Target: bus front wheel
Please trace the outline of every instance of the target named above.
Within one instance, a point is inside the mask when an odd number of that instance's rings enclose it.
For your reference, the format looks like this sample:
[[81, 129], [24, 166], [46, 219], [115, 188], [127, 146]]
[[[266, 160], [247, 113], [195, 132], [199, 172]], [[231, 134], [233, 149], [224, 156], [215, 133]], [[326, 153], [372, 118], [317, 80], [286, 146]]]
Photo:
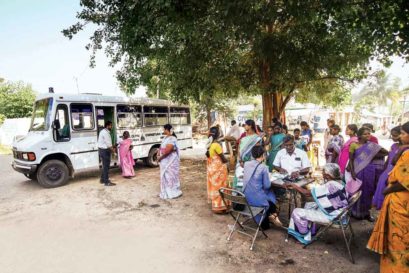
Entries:
[[158, 167], [159, 165], [159, 163], [157, 161], [157, 154], [159, 150], [159, 148], [157, 147], [152, 147], [150, 151], [148, 157], [144, 159], [144, 162], [147, 166], [152, 167]]
[[40, 185], [46, 188], [53, 188], [65, 185], [69, 179], [69, 170], [66, 164], [62, 161], [52, 159], [54, 160], [49, 160], [43, 163], [39, 168], [37, 174], [37, 180]]

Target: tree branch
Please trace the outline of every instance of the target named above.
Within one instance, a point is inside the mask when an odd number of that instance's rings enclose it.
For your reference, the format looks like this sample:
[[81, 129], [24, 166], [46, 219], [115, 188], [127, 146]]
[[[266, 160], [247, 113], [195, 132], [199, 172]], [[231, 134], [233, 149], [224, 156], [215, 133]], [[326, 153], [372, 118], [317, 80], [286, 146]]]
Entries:
[[296, 85], [293, 85], [293, 86], [289, 92], [285, 97], [280, 106], [280, 111], [281, 111], [285, 108], [287, 104], [290, 100], [292, 97], [293, 93], [296, 88]]
[[322, 77], [308, 80], [300, 81], [297, 80], [296, 83], [304, 83], [314, 81], [331, 80], [337, 80], [346, 81], [352, 83], [357, 79], [352, 79], [348, 78], [333, 76], [324, 76], [326, 77]]

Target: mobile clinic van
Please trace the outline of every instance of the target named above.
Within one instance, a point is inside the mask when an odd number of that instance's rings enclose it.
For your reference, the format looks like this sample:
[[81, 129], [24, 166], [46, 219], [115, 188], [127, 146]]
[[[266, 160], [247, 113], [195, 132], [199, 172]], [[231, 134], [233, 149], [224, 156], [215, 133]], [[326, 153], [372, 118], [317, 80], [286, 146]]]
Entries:
[[[98, 94], [66, 95], [49, 93], [39, 95], [34, 104], [33, 114], [29, 133], [23, 138], [16, 140], [13, 144], [13, 154], [14, 158], [12, 166], [15, 170], [24, 174], [31, 179], [37, 180], [39, 184], [47, 188], [56, 187], [66, 184], [69, 178], [79, 173], [97, 169], [100, 165], [97, 144], [97, 137], [105, 122], [109, 120], [113, 122], [113, 128], [111, 132], [113, 143], [122, 137], [123, 131], [129, 131], [134, 147], [132, 151], [134, 159], [143, 159], [146, 165], [153, 167], [157, 166], [156, 155], [162, 139], [163, 125], [167, 123], [171, 123], [177, 135], [180, 149], [192, 148], [192, 132], [189, 107], [178, 105], [168, 101], [155, 99], [105, 96]], [[113, 154], [112, 163], [113, 167], [118, 164], [117, 154]]]

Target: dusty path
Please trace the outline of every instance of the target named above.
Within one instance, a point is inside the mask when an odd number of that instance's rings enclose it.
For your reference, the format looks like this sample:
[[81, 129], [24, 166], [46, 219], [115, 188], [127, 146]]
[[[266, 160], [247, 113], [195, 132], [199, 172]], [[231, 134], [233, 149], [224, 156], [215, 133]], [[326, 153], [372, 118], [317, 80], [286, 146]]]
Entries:
[[162, 201], [157, 196], [159, 188], [159, 178], [158, 169], [151, 169], [138, 165], [136, 178], [132, 180], [124, 180], [114, 170], [113, 178], [118, 186], [106, 188], [100, 185], [96, 174], [80, 178], [61, 188], [46, 190], [9, 168], [10, 156], [0, 156], [0, 237], [0, 273], [33, 272], [37, 273], [94, 272], [289, 272], [340, 272], [350, 273], [355, 272], [378, 272], [378, 257], [365, 249], [365, 245], [369, 237], [371, 226], [365, 222], [353, 223], [358, 239], [354, 251], [357, 263], [353, 266], [349, 261], [339, 231], [331, 232], [326, 242], [320, 242], [305, 250], [293, 240], [288, 243], [284, 242], [285, 234], [277, 229], [268, 230], [268, 239], [260, 238], [253, 252], [249, 251], [249, 239], [240, 235], [235, 235], [231, 242], [227, 242], [227, 225], [232, 222], [229, 215], [215, 215], [210, 212], [206, 200], [205, 166], [203, 161], [191, 160], [184, 160], [182, 164], [182, 183], [183, 197], [170, 201]]

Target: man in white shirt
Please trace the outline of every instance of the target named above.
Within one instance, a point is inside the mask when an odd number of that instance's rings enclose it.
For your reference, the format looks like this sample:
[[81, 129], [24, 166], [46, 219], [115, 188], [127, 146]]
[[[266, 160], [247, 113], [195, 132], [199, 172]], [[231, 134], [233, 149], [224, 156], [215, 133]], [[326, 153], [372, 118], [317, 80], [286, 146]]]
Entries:
[[232, 120], [231, 123], [231, 127], [227, 134], [225, 135], [228, 137], [232, 137], [235, 139], [233, 140], [238, 140], [240, 138], [241, 132], [240, 134], [240, 129], [235, 120]]
[[113, 146], [110, 132], [112, 128], [112, 122], [110, 121], [106, 121], [105, 124], [104, 129], [100, 131], [98, 138], [98, 146], [99, 156], [101, 160], [102, 164], [102, 171], [100, 181], [100, 183], [102, 183], [106, 186], [115, 186], [116, 184], [111, 182], [109, 179], [109, 170], [111, 158], [111, 153], [115, 151]]
[[311, 165], [308, 159], [307, 153], [304, 151], [295, 147], [294, 142], [294, 136], [288, 135], [284, 138], [283, 143], [284, 149], [281, 149], [277, 154], [275, 158], [273, 163], [274, 169], [278, 171], [283, 174], [289, 174], [293, 178], [297, 178], [301, 175], [306, 175], [310, 171]]

